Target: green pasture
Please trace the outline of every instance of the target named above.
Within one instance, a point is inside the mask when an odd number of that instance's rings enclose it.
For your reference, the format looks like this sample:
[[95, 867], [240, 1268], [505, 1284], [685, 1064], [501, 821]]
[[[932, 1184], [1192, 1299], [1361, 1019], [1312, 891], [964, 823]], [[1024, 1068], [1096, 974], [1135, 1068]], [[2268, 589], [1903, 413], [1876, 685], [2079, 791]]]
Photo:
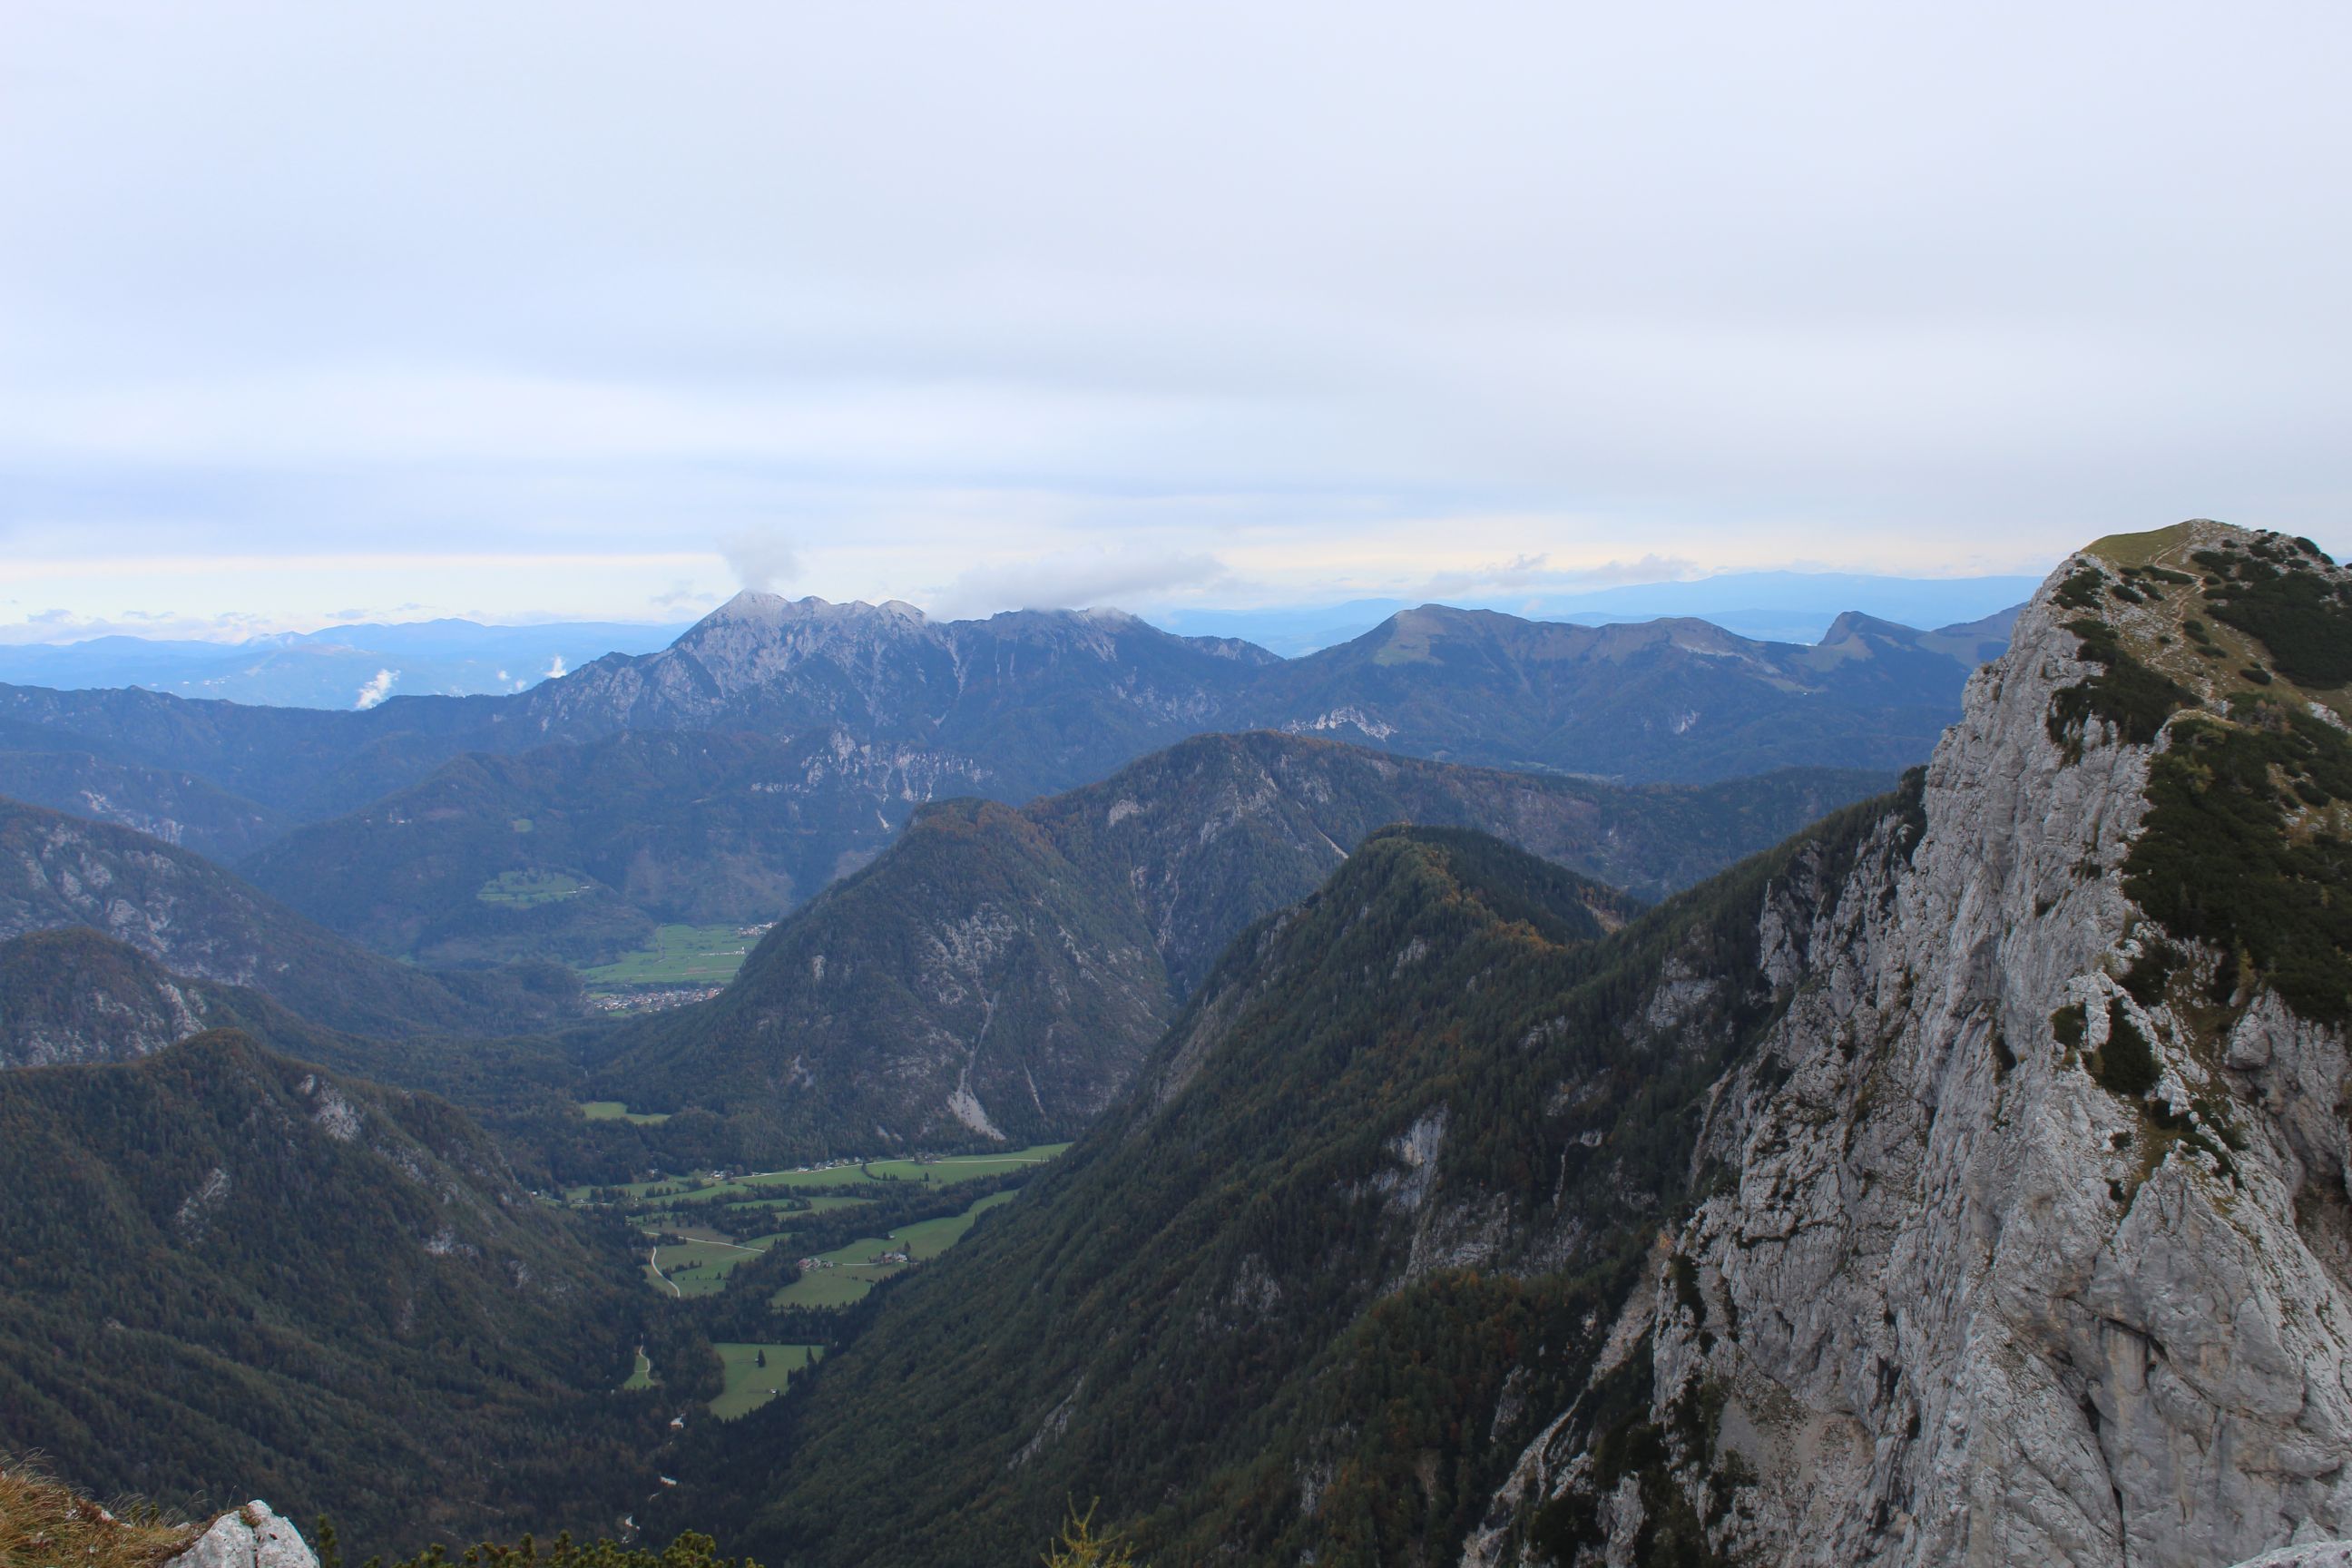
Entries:
[[773, 1306], [836, 1307], [856, 1303], [877, 1282], [903, 1270], [908, 1264], [874, 1262], [875, 1255], [904, 1250], [913, 1261], [923, 1261], [945, 1252], [965, 1235], [982, 1211], [1012, 1200], [1018, 1193], [1008, 1191], [984, 1197], [961, 1214], [907, 1225], [892, 1237], [863, 1237], [817, 1258], [833, 1267], [808, 1270], [772, 1297]]
[[652, 1259], [671, 1293], [687, 1298], [718, 1294], [735, 1268], [774, 1245], [782, 1237], [769, 1235], [740, 1245], [719, 1241], [693, 1240], [661, 1245], [653, 1249]]
[[485, 903], [511, 907], [531, 907], [556, 902], [589, 890], [590, 880], [575, 873], [543, 870], [506, 870], [488, 879], [477, 892], [477, 899]]
[[646, 1113], [629, 1112], [625, 1102], [604, 1100], [580, 1102], [580, 1108], [585, 1119], [591, 1121], [623, 1121], [638, 1125], [657, 1125], [669, 1120], [669, 1113]]
[[635, 1367], [631, 1374], [621, 1386], [624, 1391], [642, 1390], [653, 1386], [652, 1363], [640, 1347], [635, 1353]]
[[581, 969], [582, 977], [593, 987], [613, 989], [657, 984], [723, 984], [733, 978], [756, 939], [741, 935], [738, 925], [670, 925], [658, 926], [652, 947], [625, 953], [613, 963]]
[[[795, 1193], [821, 1190], [837, 1196], [853, 1196], [856, 1186], [895, 1181], [953, 1184], [1044, 1163], [1061, 1154], [1070, 1146], [1067, 1142], [1037, 1145], [1002, 1153], [945, 1157], [923, 1162], [894, 1159], [751, 1173], [689, 1189], [687, 1176], [614, 1185], [625, 1196], [659, 1206], [675, 1207], [695, 1203], [752, 1200], [780, 1189]], [[582, 1186], [570, 1189], [568, 1195], [575, 1202], [586, 1202], [596, 1188]], [[647, 1197], [656, 1189], [673, 1189], [658, 1197]]]
[[[724, 1390], [708, 1405], [712, 1416], [723, 1421], [732, 1419], [760, 1406], [783, 1390], [790, 1377], [817, 1359], [818, 1346], [719, 1342], [714, 1345], [721, 1359], [725, 1378]], [[765, 1352], [767, 1366], [757, 1365], [760, 1352]]]

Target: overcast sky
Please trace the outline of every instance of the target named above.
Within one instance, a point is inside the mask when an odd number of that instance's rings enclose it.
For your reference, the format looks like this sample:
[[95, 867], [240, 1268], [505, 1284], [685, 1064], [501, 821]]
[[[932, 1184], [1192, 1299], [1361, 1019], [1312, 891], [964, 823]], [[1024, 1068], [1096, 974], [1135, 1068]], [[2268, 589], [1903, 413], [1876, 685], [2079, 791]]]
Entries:
[[741, 582], [964, 614], [1029, 604], [1268, 604], [1799, 564], [1929, 574], [2039, 570], [2095, 534], [2211, 514], [2351, 547], [2352, 8], [2336, 4], [1902, 5], [1041, 4], [184, 5], [0, 4], [0, 637], [149, 616], [153, 626], [314, 625], [339, 614], [687, 619]]

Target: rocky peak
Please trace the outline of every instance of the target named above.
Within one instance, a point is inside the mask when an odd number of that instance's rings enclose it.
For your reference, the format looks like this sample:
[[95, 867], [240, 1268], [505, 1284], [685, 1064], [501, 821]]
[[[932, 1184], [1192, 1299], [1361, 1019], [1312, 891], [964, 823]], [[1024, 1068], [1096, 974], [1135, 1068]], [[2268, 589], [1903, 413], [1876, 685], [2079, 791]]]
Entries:
[[1624, 1562], [1676, 1533], [1738, 1561], [2219, 1565], [2352, 1531], [2352, 1141], [2344, 1123], [2352, 933], [2332, 911], [2344, 880], [2352, 753], [2341, 724], [2352, 659], [2352, 586], [2306, 542], [2199, 521], [2098, 542], [2061, 566], [2021, 616], [2009, 654], [1979, 673], [1925, 775], [1914, 820], [1887, 824], [1889, 853], [1862, 858], [1840, 898], [1768, 914], [1766, 964], [1787, 997], [1784, 1016], [1717, 1089], [1696, 1156], [1701, 1198], [1662, 1235], [1649, 1279], [1625, 1305], [1617, 1372], [1648, 1389], [1634, 1415], [1595, 1418], [1581, 1401], [1529, 1447], [1465, 1562]]
[[745, 589], [711, 612], [685, 635], [717, 623], [748, 623], [764, 625], [793, 623], [892, 622], [908, 625], [924, 625], [928, 619], [918, 606], [894, 599], [877, 606], [861, 600], [838, 605], [813, 595], [792, 601], [773, 593]]

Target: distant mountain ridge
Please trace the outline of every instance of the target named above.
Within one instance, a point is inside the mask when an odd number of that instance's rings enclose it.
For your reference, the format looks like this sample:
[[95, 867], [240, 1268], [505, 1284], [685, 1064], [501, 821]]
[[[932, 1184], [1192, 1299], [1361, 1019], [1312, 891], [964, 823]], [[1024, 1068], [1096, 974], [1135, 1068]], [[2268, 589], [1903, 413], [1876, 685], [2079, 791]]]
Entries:
[[[1767, 571], [1726, 573], [1685, 580], [1581, 588], [1530, 587], [1515, 593], [1489, 592], [1453, 599], [1460, 607], [1504, 611], [1525, 618], [1594, 625], [1665, 618], [1703, 618], [1747, 638], [1808, 644], [1822, 639], [1838, 615], [1854, 612], [1908, 626], [1936, 626], [1975, 622], [2024, 603], [2041, 580], [2030, 574], [1912, 579], [1860, 574]], [[1417, 602], [1407, 598], [1368, 598], [1332, 604], [1297, 605], [1232, 610], [1188, 606], [1162, 611], [1152, 618], [1178, 634], [1238, 636], [1291, 658], [1352, 639]]]
[[200, 857], [127, 829], [0, 799], [0, 942], [35, 932], [85, 927], [103, 932], [182, 975], [258, 990], [325, 1026], [395, 1037], [432, 1033], [511, 1034], [567, 1019], [579, 1010], [577, 981], [551, 966], [438, 977], [371, 954], [286, 909]]
[[[736, 1131], [726, 1159], [800, 1155], [1070, 1136], [1108, 1105], [1229, 941], [1253, 921], [1314, 891], [1365, 835], [1396, 821], [1482, 826], [1580, 871], [1650, 894], [1687, 885], [1839, 805], [1892, 784], [1894, 775], [1801, 771], [1716, 785], [1624, 787], [1402, 759], [1338, 742], [1262, 732], [1200, 737], [1141, 760], [1100, 783], [1018, 808], [970, 800], [925, 807], [887, 853], [769, 933], [719, 998], [631, 1025], [607, 1041], [599, 1092], [654, 1109], [716, 1111]], [[1612, 891], [1600, 908], [1614, 922], [1635, 906]]]
[[[1822, 644], [1757, 643], [1695, 620], [1588, 628], [1432, 605], [1401, 613], [1355, 641], [1289, 662], [1241, 641], [1177, 637], [1116, 612], [1024, 612], [976, 622], [930, 623], [910, 605], [837, 605], [744, 594], [655, 654], [609, 657], [528, 691], [502, 697], [393, 698], [362, 712], [248, 707], [131, 690], [76, 691], [0, 686], [0, 773], [43, 803], [226, 850], [370, 806], [465, 755], [505, 756], [641, 731], [740, 731], [804, 745], [824, 732], [861, 752], [847, 795], [894, 828], [919, 800], [961, 793], [1014, 802], [1078, 785], [1194, 733], [1265, 729], [1347, 739], [1396, 753], [1556, 773], [1694, 783], [1794, 765], [1895, 769], [1919, 761], [1957, 710], [1961, 681], [2002, 642], [1998, 622], [1925, 633], [1862, 616], [1843, 616]], [[833, 811], [803, 795], [801, 810]]]
[[79, 689], [136, 686], [184, 697], [223, 699], [243, 703], [343, 709], [365, 706], [391, 692], [459, 695], [513, 692], [613, 651], [644, 652], [667, 645], [683, 627], [627, 623], [550, 623], [524, 626], [498, 626], [446, 618], [398, 624], [354, 623], [306, 633], [268, 634], [232, 643], [106, 636], [69, 643], [0, 644], [0, 680]]

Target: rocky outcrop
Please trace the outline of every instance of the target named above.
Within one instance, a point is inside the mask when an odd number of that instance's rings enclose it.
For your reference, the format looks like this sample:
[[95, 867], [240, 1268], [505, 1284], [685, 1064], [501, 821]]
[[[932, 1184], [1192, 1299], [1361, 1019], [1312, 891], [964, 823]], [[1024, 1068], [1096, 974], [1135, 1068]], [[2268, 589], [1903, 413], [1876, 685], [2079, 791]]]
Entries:
[[266, 1502], [257, 1500], [218, 1517], [192, 1545], [169, 1560], [163, 1568], [319, 1568], [319, 1560], [291, 1523], [275, 1514]]
[[[2020, 621], [2011, 651], [1970, 683], [1964, 717], [1928, 766], [1915, 843], [1892, 822], [1817, 918], [1766, 919], [1766, 963], [1786, 997], [1782, 1020], [1716, 1089], [1695, 1164], [1696, 1204], [1669, 1229], [1591, 1388], [1528, 1448], [1465, 1553], [1465, 1563], [1640, 1562], [1667, 1536], [1739, 1563], [2220, 1565], [2352, 1530], [2352, 1235], [2343, 1028], [2288, 1007], [2249, 956], [2160, 927], [2133, 896], [2126, 865], [2148, 826], [2151, 773], [2193, 720], [2260, 728], [2292, 710], [2337, 716], [2269, 668], [2265, 647], [2195, 657], [2200, 550], [2294, 549], [2203, 523], [2099, 545], [2063, 566]], [[2341, 832], [2340, 801], [2275, 805], [2287, 836]], [[2352, 597], [2345, 574], [2292, 558], [2323, 605]], [[1610, 1379], [1648, 1385], [1629, 1418], [1601, 1414]], [[2172, 683], [2157, 726], [2128, 698]]]
[[2352, 1568], [2352, 1542], [2336, 1542], [2284, 1548], [2239, 1564], [2235, 1568]]

